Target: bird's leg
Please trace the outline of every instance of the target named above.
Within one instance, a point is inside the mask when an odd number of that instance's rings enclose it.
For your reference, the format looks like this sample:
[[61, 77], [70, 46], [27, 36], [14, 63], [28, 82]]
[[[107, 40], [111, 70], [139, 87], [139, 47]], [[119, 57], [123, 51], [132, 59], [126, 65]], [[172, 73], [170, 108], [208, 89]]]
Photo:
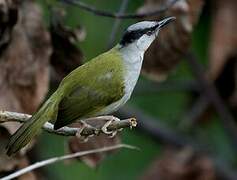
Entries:
[[83, 120], [88, 122], [91, 121], [96, 121], [94, 120], [99, 121], [97, 120], [104, 121], [108, 121], [102, 126], [101, 131], [105, 134], [110, 135], [110, 137], [114, 137], [117, 133], [117, 131], [121, 131], [122, 129], [122, 128], [118, 130], [110, 131], [107, 130], [107, 129], [110, 125], [112, 122], [116, 121], [120, 121], [120, 119], [111, 115], [106, 115], [108, 116], [102, 116], [94, 117], [85, 119]]
[[122, 129], [110, 131], [109, 132], [107, 128], [109, 127], [112, 122], [116, 121], [120, 121], [120, 119], [116, 117], [112, 116], [104, 116], [106, 120], [107, 118], [108, 120], [103, 126], [101, 129], [102, 132], [108, 135], [110, 135], [111, 138], [115, 136], [117, 133], [117, 131], [121, 131]]
[[92, 127], [84, 121], [82, 120], [80, 120], [81, 125], [82, 124], [81, 128], [77, 131], [76, 136], [78, 138], [84, 142], [87, 142], [90, 136], [91, 137], [95, 135], [90, 135], [86, 136], [82, 135], [81, 134], [85, 128], [90, 127]]

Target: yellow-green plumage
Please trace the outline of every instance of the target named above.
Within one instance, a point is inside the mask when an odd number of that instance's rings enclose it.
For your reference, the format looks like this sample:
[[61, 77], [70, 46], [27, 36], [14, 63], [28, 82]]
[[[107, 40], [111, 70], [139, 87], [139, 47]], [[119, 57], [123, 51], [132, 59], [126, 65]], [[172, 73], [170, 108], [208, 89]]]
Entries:
[[39, 133], [45, 122], [50, 121], [55, 121], [55, 129], [57, 129], [71, 123], [75, 120], [92, 116], [103, 114], [103, 109], [110, 104], [121, 99], [124, 94], [124, 82], [123, 78], [125, 69], [121, 55], [117, 50], [118, 46], [103, 54], [102, 54], [81, 66], [73, 71], [63, 79], [59, 87], [54, 93], [32, 117], [27, 123], [23, 124], [11, 138], [7, 148], [7, 154], [10, 155], [16, 152], [29, 143], [32, 138]]
[[33, 137], [39, 133], [44, 123], [48, 121], [55, 122], [54, 128], [57, 129], [71, 123], [76, 120], [99, 115], [108, 114], [120, 108], [130, 97], [137, 82], [141, 69], [144, 53], [157, 36], [160, 29], [176, 18], [172, 17], [160, 21], [142, 21], [128, 27], [119, 44], [109, 51], [93, 59], [87, 63], [76, 69], [64, 78], [56, 91], [32, 117], [29, 121], [22, 125], [11, 138], [7, 148], [7, 154], [10, 155], [16, 152], [26, 145]]

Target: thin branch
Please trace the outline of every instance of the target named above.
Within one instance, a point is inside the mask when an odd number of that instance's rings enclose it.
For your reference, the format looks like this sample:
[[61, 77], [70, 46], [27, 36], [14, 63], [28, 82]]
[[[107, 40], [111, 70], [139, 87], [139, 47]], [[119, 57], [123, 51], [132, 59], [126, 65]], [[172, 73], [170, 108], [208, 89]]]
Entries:
[[198, 61], [194, 53], [189, 52], [187, 55], [187, 61], [189, 64], [192, 71], [199, 83], [202, 88], [203, 94], [204, 92], [206, 96], [213, 105], [220, 117], [220, 120], [227, 133], [228, 133], [233, 143], [235, 148], [237, 149], [237, 128], [235, 120], [231, 113], [219, 95], [214, 85], [209, 81], [207, 79], [205, 76], [205, 73], [202, 66]]
[[[50, 133], [53, 133], [58, 135], [69, 136], [73, 136], [78, 135], [79, 131], [80, 132], [80, 136], [84, 136], [97, 135], [103, 132], [102, 129], [103, 126], [94, 128], [96, 127], [89, 126], [83, 127], [83, 129], [84, 130], [80, 131], [82, 129], [78, 128], [66, 127], [66, 126], [61, 128], [57, 130], [54, 130], [53, 125], [52, 123], [46, 122], [43, 127], [43, 129]], [[3, 123], [7, 122], [12, 121], [23, 123], [29, 119], [30, 117], [31, 119], [31, 115], [13, 112], [5, 111], [0, 111], [0, 124]], [[130, 119], [126, 119], [119, 121], [115, 121], [113, 122], [107, 127], [108, 131], [112, 131], [121, 129], [122, 128], [131, 127], [129, 128], [136, 127], [137, 123], [136, 119], [134, 118], [128, 118]], [[108, 118], [109, 117], [113, 118], [113, 116], [107, 116], [106, 115], [107, 119], [104, 119], [104, 120], [108, 120]], [[103, 117], [104, 116], [101, 116], [101, 120], [103, 120]], [[95, 117], [98, 118], [100, 117]]]
[[125, 13], [127, 14], [119, 13], [114, 13], [102, 10], [100, 10], [83, 2], [79, 0], [60, 0], [63, 2], [67, 4], [73, 5], [78, 7], [84, 10], [92, 13], [96, 15], [101, 16], [113, 18], [124, 19], [134, 19], [145, 18], [153, 16], [156, 16], [161, 14], [168, 10], [171, 7], [179, 0], [172, 0], [167, 3], [167, 4], [156, 10], [150, 12], [144, 13]]
[[[121, 22], [121, 19], [116, 19], [114, 22], [111, 32], [110, 36], [109, 37], [108, 45], [107, 46], [109, 50], [112, 46], [113, 46], [117, 32]], [[122, 2], [119, 10], [118, 13], [121, 14], [125, 12], [127, 8], [129, 0], [123, 0]]]
[[57, 162], [83, 156], [96, 153], [104, 152], [113, 150], [121, 148], [135, 149], [139, 149], [138, 148], [130, 145], [124, 144], [117, 144], [119, 145], [105, 147], [91, 150], [86, 151], [78, 152], [71, 154], [66, 155], [52, 158], [38, 162], [35, 163], [27, 167], [13, 173], [9, 175], [2, 178], [0, 179], [3, 180], [10, 180], [20, 176], [28, 172], [32, 171], [41, 167], [43, 167]]

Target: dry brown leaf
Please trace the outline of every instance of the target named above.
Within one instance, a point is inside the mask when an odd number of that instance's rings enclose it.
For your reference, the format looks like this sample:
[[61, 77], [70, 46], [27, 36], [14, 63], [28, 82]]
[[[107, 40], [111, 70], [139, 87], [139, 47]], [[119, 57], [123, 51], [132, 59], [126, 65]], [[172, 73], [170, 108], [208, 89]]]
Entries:
[[[173, 22], [166, 28], [161, 31], [158, 38], [153, 43], [145, 54], [143, 69], [143, 72], [153, 79], [159, 81], [166, 79], [167, 76], [170, 71], [175, 68], [178, 63], [183, 58], [190, 46], [191, 40], [191, 35], [194, 26], [197, 22], [203, 5], [203, 0], [182, 0], [177, 2], [167, 11], [161, 16], [157, 17], [153, 17], [148, 20], [159, 20], [165, 17], [171, 16], [175, 16], [177, 19]], [[139, 12], [148, 12], [153, 11], [169, 1], [163, 0], [146, 0], [144, 6], [139, 9]]]
[[[120, 139], [117, 134], [115, 137], [111, 138], [110, 139], [107, 135], [101, 134], [98, 136], [94, 136], [89, 138], [87, 142], [84, 142], [80, 139], [76, 137], [71, 137], [68, 142], [68, 145], [70, 153], [74, 153], [76, 152], [83, 151], [100, 148], [110, 146], [112, 146], [120, 143]], [[111, 151], [100, 153], [96, 153], [78, 158], [78, 160], [80, 160], [82, 161], [90, 167], [93, 168], [97, 167], [109, 154], [116, 152], [116, 150], [112, 151]], [[74, 126], [72, 127], [81, 127], [80, 123], [76, 123], [72, 125]], [[98, 123], [98, 122], [92, 122], [94, 128], [95, 128], [97, 123], [99, 127], [100, 126]]]
[[145, 173], [142, 178], [144, 180], [158, 180], [156, 179], [163, 180], [216, 180], [215, 173], [212, 161], [207, 157], [203, 155], [195, 153], [194, 153], [192, 149], [188, 147], [187, 147], [180, 150], [169, 149], [165, 151], [163, 155], [153, 162], [151, 166]]
[[211, 79], [215, 80], [220, 74], [223, 69], [225, 64], [234, 57], [236, 57], [237, 55], [236, 48], [237, 50], [237, 36], [236, 32], [237, 26], [236, 21], [237, 13], [236, 8], [237, 10], [237, 1], [233, 0], [228, 0], [224, 1], [220, 0], [215, 0], [217, 1], [212, 1], [213, 3], [213, 9], [214, 15], [212, 23], [211, 39], [210, 48], [210, 61], [209, 74], [211, 75]]
[[211, 34], [210, 49], [209, 51], [210, 57], [208, 73], [210, 79], [215, 82], [220, 93], [222, 97], [228, 101], [232, 106], [236, 107], [237, 105], [237, 60], [237, 36], [235, 30], [237, 27], [236, 21], [237, 13], [236, 8], [237, 10], [237, 1], [233, 0], [228, 0], [224, 1], [218, 0], [216, 1], [212, 1], [213, 11], [214, 12], [212, 20], [212, 27]]
[[[5, 148], [8, 141], [10, 137], [8, 130], [3, 127], [0, 126], [0, 165], [0, 177], [1, 177], [8, 174], [8, 172], [13, 172], [14, 170], [21, 169], [30, 165], [28, 161], [26, 156], [22, 156], [21, 153], [14, 157], [10, 157], [6, 155], [6, 150]], [[26, 173], [25, 175], [18, 178], [20, 180], [35, 180], [36, 178], [36, 177], [33, 172], [28, 172], [30, 173]]]
[[12, 171], [10, 170], [14, 169], [19, 162], [19, 159], [15, 158], [11, 158], [7, 156], [5, 152], [5, 148], [9, 138], [10, 138], [10, 135], [8, 131], [4, 128], [0, 126], [0, 143], [1, 141], [0, 146], [0, 173], [3, 172]]
[[[34, 3], [26, 1], [18, 5], [18, 20], [12, 31], [10, 40], [5, 48], [1, 51], [0, 64], [1, 69], [0, 76], [0, 108], [6, 110], [29, 113], [33, 113], [37, 108], [44, 98], [48, 90], [48, 84], [49, 70], [48, 65], [50, 53], [51, 51], [49, 34], [43, 24], [41, 11], [38, 6]], [[4, 125], [12, 135], [20, 125], [16, 123], [5, 123]], [[13, 16], [9, 14], [8, 16]]]
[[0, 12], [0, 22], [2, 29], [1, 27], [0, 36], [1, 34], [0, 43], [0, 51], [3, 51], [9, 42], [11, 38], [11, 35], [13, 27], [17, 22], [18, 16], [18, 7], [17, 9], [18, 4], [14, 1], [8, 0], [1, 0], [0, 3], [1, 8]]
[[[44, 25], [40, 8], [34, 2], [26, 0], [27, 1], [9, 0], [1, 0], [0, 3], [0, 52], [0, 65], [1, 69], [0, 74], [0, 109], [19, 112], [32, 113], [36, 110], [44, 98], [48, 90], [49, 68], [49, 59], [51, 51], [51, 46], [50, 37]], [[10, 122], [9, 123], [1, 124], [0, 129], [1, 148], [0, 159], [1, 163], [0, 168], [0, 173], [9, 173], [20, 167], [27, 166], [27, 157], [20, 153], [15, 156], [10, 158], [5, 155], [5, 147], [10, 136], [20, 125], [16, 123]], [[21, 178], [24, 179], [32, 179], [33, 175], [28, 175], [32, 178]]]
[[63, 18], [65, 14], [63, 10], [57, 10], [53, 11], [54, 15], [53, 14], [52, 22], [50, 27], [51, 39], [52, 39], [53, 51], [51, 58], [51, 65], [53, 66], [54, 74], [52, 74], [52, 80], [57, 84], [61, 81], [63, 77], [64, 77], [73, 70], [82, 64], [83, 55], [82, 54], [81, 50], [77, 47], [75, 43], [84, 40], [84, 39], [86, 35], [85, 30], [81, 27], [80, 26], [77, 28], [73, 29], [68, 27], [63, 24]]
[[[37, 179], [36, 175], [32, 172], [28, 172], [28, 173], [22, 175], [18, 177], [18, 180], [37, 180]], [[30, 165], [30, 164], [26, 157], [22, 157], [20, 160], [19, 164], [18, 162], [18, 167], [17, 167], [18, 169], [22, 169]]]
[[41, 11], [37, 5], [27, 1], [19, 6], [18, 13], [18, 21], [11, 33], [11, 39], [3, 51], [1, 51], [0, 62], [1, 71], [0, 74], [0, 108], [6, 110], [16, 111], [20, 112], [33, 113], [42, 101], [48, 90], [48, 80], [49, 72], [48, 63], [51, 50], [50, 45], [50, 39], [49, 34], [43, 24]]

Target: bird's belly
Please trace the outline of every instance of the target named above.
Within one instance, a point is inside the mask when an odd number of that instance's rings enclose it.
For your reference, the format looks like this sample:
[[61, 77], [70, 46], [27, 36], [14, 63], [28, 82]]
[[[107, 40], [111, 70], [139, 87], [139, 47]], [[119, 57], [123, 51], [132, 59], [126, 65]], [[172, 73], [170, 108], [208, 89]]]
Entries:
[[99, 112], [98, 113], [97, 115], [106, 115], [112, 113], [116, 111], [126, 103], [129, 99], [131, 94], [127, 94], [127, 92], [121, 99], [109, 105], [103, 109]]
[[141, 71], [130, 71], [129, 75], [128, 73], [125, 79], [125, 93], [123, 97], [119, 100], [109, 105], [100, 111], [97, 115], [104, 115], [109, 114], [116, 111], [121, 107], [129, 100], [132, 93], [137, 82], [140, 72]]
[[[126, 66], [127, 72], [124, 79], [125, 83], [125, 93], [123, 97], [119, 100], [109, 105], [103, 109], [97, 114], [95, 115], [104, 115], [109, 114], [113, 112], [118, 110], [121, 107], [129, 100], [132, 93], [139, 77], [142, 63], [143, 55], [141, 56], [136, 56], [134, 61], [131, 61], [131, 58], [128, 58]], [[128, 57], [123, 57], [126, 58]]]

